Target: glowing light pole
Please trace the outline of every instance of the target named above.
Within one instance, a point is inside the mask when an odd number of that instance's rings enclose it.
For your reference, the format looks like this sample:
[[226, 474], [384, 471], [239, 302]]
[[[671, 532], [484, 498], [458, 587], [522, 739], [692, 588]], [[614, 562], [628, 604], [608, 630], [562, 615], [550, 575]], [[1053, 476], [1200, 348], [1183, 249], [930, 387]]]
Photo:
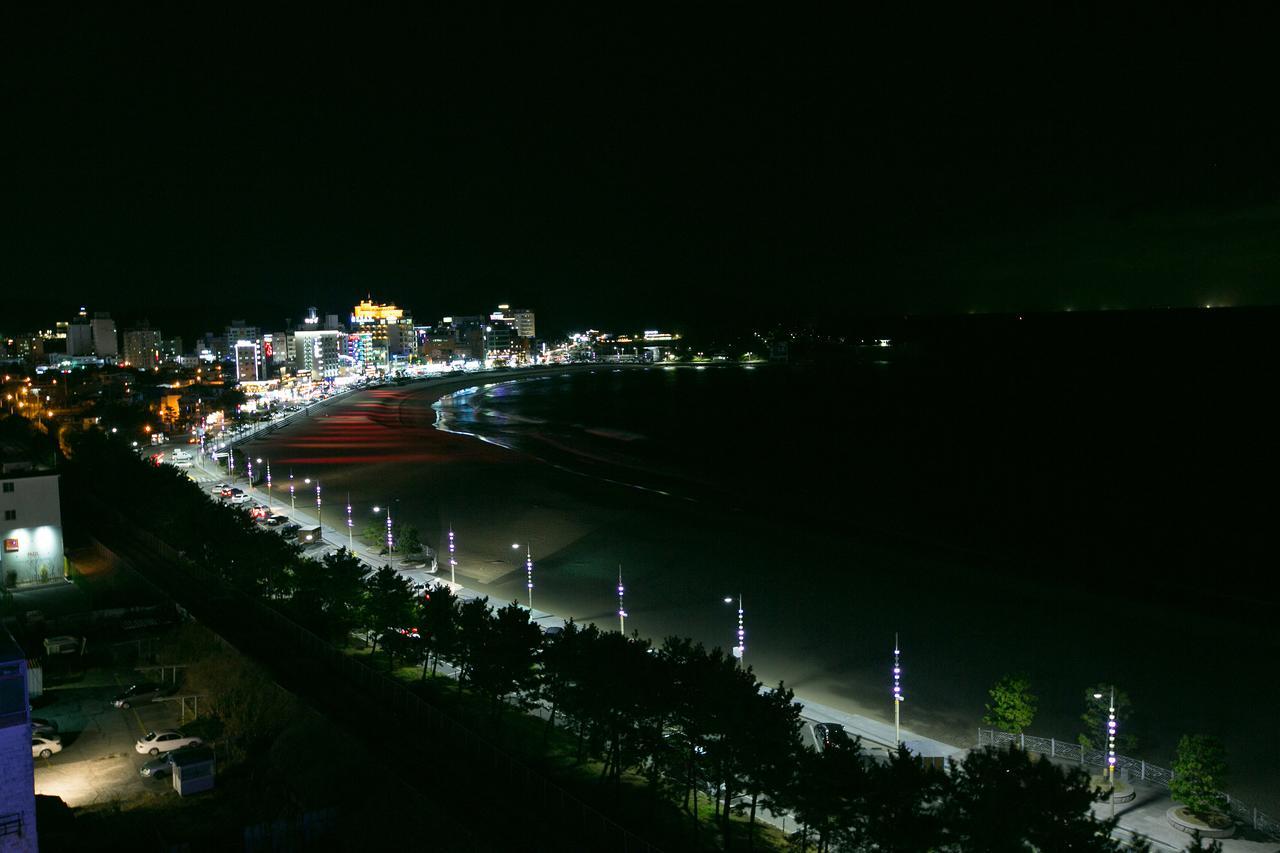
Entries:
[[[1116, 765], [1116, 738], [1118, 726], [1116, 716], [1114, 684], [1110, 691], [1110, 698], [1107, 728], [1107, 778], [1110, 789], [1111, 814], [1114, 818], [1115, 800], [1114, 772]], [[1094, 698], [1098, 700], [1102, 699], [1103, 694], [1095, 693]]]
[[388, 556], [391, 556], [394, 550], [393, 524], [391, 507], [388, 503], [386, 515], [386, 537], [388, 552]]
[[[317, 526], [322, 528], [321, 513], [321, 487], [320, 482], [317, 478], [315, 490], [316, 492]], [[321, 536], [323, 536], [323, 532], [321, 529]]]
[[[732, 652], [733, 656], [737, 659], [740, 666], [745, 666], [745, 640], [744, 611], [742, 594], [740, 593], [738, 597], [737, 622], [737, 644], [733, 647]], [[730, 596], [726, 596], [723, 601], [727, 604], [732, 604], [734, 599]]]
[[455, 537], [451, 525], [449, 525], [448, 539], [449, 561], [451, 573], [451, 583], [456, 584], [456, 572], [455, 545]]
[[900, 729], [900, 705], [905, 700], [901, 686], [901, 675], [900, 654], [898, 634], [895, 633], [893, 674], [893, 686], [892, 690], [894, 704], [895, 748], [900, 748], [901, 744]]
[[346, 515], [346, 523], [348, 528], [349, 538], [349, 550], [353, 550], [353, 529], [352, 508], [349, 491], [347, 494]]
[[253, 485], [253, 458], [247, 456], [246, 459], [248, 482], [247, 492], [252, 493]]
[[620, 633], [625, 634], [625, 619], [627, 615], [624, 605], [624, 588], [622, 578], [621, 567], [619, 564], [618, 584], [617, 588], [618, 598], [618, 610]]
[[272, 505], [272, 482], [270, 462], [268, 458], [266, 465], [266, 483], [268, 494], [268, 508], [270, 509]]
[[289, 480], [289, 492], [290, 496], [291, 510], [296, 509], [294, 475], [290, 467]]
[[[526, 560], [525, 564], [526, 570], [529, 607], [531, 613], [533, 609], [532, 598], [534, 585], [533, 580], [533, 564], [531, 556], [531, 544], [526, 544]], [[519, 543], [512, 543], [513, 550], [519, 549]]]

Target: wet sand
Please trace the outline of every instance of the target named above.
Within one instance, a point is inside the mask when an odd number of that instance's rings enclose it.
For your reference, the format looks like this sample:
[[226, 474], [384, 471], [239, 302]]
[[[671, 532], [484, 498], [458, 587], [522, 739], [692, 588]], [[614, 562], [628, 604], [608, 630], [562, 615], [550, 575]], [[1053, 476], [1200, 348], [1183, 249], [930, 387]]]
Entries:
[[1191, 614], [1143, 602], [1140, 589], [1106, 595], [1124, 579], [1098, 578], [1097, 592], [1082, 593], [1077, 585], [992, 571], [979, 560], [772, 518], [767, 495], [750, 496], [751, 511], [729, 511], [578, 476], [517, 452], [435, 429], [432, 403], [442, 394], [478, 383], [473, 379], [423, 382], [362, 392], [339, 400], [253, 444], [252, 453], [271, 459], [277, 498], [287, 501], [287, 474], [321, 479], [328, 512], [342, 514], [349, 491], [358, 531], [373, 518], [372, 506], [391, 504], [398, 517], [417, 526], [429, 544], [440, 547], [451, 525], [458, 545], [459, 581], [488, 593], [495, 601], [527, 600], [523, 562], [525, 543], [532, 544], [536, 608], [616, 626], [616, 578], [620, 563], [627, 589], [628, 628], [653, 639], [676, 633], [726, 647], [734, 644], [737, 610], [722, 599], [742, 593], [746, 609], [747, 661], [767, 684], [783, 680], [804, 697], [853, 713], [890, 721], [889, 671], [894, 631], [901, 633], [905, 679], [904, 727], [960, 746], [973, 744], [989, 685], [1007, 671], [1026, 671], [1041, 697], [1034, 733], [1073, 738], [1086, 684], [1113, 679], [1133, 698], [1147, 760], [1169, 767], [1180, 733], [1208, 733], [1224, 738], [1233, 765], [1232, 793], [1274, 813], [1280, 810], [1280, 729], [1273, 724], [1280, 686], [1274, 676], [1278, 643], [1269, 627], [1231, 613]]

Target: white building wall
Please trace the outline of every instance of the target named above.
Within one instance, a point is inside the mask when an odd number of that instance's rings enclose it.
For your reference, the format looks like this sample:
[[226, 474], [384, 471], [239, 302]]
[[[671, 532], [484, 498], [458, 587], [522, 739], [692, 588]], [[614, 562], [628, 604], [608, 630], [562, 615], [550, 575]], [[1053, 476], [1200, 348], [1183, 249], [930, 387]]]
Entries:
[[0, 474], [0, 538], [4, 539], [0, 552], [0, 583], [28, 583], [63, 577], [64, 572], [63, 547], [59, 491], [59, 477], [55, 474], [29, 474], [6, 476]]

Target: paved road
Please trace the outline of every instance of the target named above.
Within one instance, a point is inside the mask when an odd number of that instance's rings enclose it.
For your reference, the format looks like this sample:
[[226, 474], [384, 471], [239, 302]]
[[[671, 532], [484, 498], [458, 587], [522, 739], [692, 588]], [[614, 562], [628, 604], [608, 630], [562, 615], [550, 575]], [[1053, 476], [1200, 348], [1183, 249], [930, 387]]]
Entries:
[[49, 688], [34, 714], [57, 722], [64, 749], [47, 759], [35, 758], [35, 794], [58, 796], [73, 807], [134, 797], [169, 790], [164, 781], [141, 778], [137, 770], [151, 757], [137, 754], [134, 747], [137, 738], [149, 731], [177, 726], [179, 710], [173, 702], [157, 702], [122, 710], [112, 707], [109, 700], [132, 680], [142, 680], [135, 672], [91, 669], [80, 683]]

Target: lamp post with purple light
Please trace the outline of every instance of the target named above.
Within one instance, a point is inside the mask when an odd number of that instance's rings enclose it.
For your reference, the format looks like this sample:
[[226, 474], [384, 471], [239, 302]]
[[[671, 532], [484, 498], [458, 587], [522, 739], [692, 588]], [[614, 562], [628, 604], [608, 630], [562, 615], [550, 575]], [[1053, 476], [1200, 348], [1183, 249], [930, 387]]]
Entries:
[[352, 507], [350, 499], [350, 492], [347, 493], [346, 514], [346, 524], [348, 528], [349, 540], [349, 550], [354, 551]]
[[291, 510], [296, 510], [295, 494], [294, 475], [290, 467], [289, 478], [289, 492], [290, 496]]
[[[1117, 761], [1115, 749], [1118, 726], [1116, 714], [1114, 685], [1111, 685], [1107, 729], [1107, 760], [1106, 769], [1107, 779], [1110, 790], [1111, 816], [1114, 817], [1115, 811], [1115, 793], [1114, 774]], [[1100, 701], [1103, 697], [1103, 693], [1095, 693], [1094, 698]]]
[[450, 523], [448, 534], [448, 539], [449, 561], [451, 573], [451, 583], [456, 584], [456, 572], [455, 545], [455, 537]]
[[270, 463], [269, 458], [266, 462], [266, 483], [268, 494], [268, 508], [270, 509], [272, 505], [272, 480]]
[[[732, 654], [738, 660], [739, 666], [745, 667], [745, 635], [744, 614], [743, 597], [741, 592], [737, 599], [737, 630], [736, 635], [737, 643], [732, 649]], [[734, 600], [732, 596], [727, 596], [723, 599], [725, 604], [732, 604]]]
[[[387, 556], [390, 557], [394, 551], [393, 517], [392, 516], [391, 503], [386, 504], [386, 534], [385, 538], [387, 550]], [[372, 508], [375, 514], [381, 513], [383, 507], [376, 505]]]
[[625, 637], [625, 619], [627, 615], [624, 605], [624, 588], [622, 578], [621, 566], [619, 564], [618, 573], [618, 583], [617, 587], [618, 599], [618, 611], [620, 631]]
[[892, 673], [893, 677], [893, 685], [892, 689], [894, 705], [895, 748], [901, 748], [900, 723], [900, 705], [905, 700], [901, 686], [901, 677], [902, 671], [900, 663], [900, 654], [898, 634], [895, 632], [894, 653], [894, 660]]
[[[526, 583], [528, 594], [529, 608], [532, 614], [533, 609], [532, 598], [534, 585], [533, 580], [533, 563], [531, 555], [531, 543], [526, 543], [526, 559], [525, 563], [526, 573]], [[512, 543], [512, 550], [518, 550], [520, 543]]]

